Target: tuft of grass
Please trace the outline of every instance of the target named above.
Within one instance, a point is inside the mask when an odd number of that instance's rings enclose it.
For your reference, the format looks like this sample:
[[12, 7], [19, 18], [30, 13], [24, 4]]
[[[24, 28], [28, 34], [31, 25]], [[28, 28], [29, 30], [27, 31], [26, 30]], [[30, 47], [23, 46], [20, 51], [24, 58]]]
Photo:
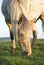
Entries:
[[22, 56], [20, 47], [17, 45], [17, 49], [15, 54], [13, 55], [11, 51], [11, 47], [12, 43], [10, 41], [6, 42], [0, 42], [0, 65], [44, 65], [44, 40], [37, 40], [36, 43], [36, 49], [33, 49], [32, 51], [32, 55], [28, 57], [29, 56]]

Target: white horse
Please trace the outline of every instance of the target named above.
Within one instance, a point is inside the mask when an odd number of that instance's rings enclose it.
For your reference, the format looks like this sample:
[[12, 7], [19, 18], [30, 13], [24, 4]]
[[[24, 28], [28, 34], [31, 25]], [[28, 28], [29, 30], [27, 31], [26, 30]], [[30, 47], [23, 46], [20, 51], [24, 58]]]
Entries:
[[[29, 35], [30, 31], [30, 29], [32, 26], [32, 29], [34, 37], [33, 39], [34, 41], [33, 42], [35, 46], [36, 35], [37, 36], [36, 28], [35, 24], [39, 18], [40, 20], [41, 18], [43, 28], [44, 30], [44, 0], [40, 1], [42, 0], [27, 0], [29, 1], [28, 4], [29, 2], [28, 6], [29, 5], [26, 11], [25, 7], [21, 4], [20, 5], [22, 9], [22, 12], [24, 12], [24, 15], [28, 21], [24, 21], [21, 27], [20, 26], [20, 31], [21, 33], [20, 34], [22, 33], [22, 36], [20, 38], [25, 44], [27, 42], [28, 44], [27, 40], [29, 40], [28, 35], [31, 36]], [[32, 46], [33, 48], [33, 43]], [[24, 40], [25, 38], [25, 42]], [[28, 47], [28, 46], [27, 45], [27, 47]], [[30, 26], [30, 25], [31, 25], [31, 26]], [[20, 35], [19, 35], [19, 36], [20, 36]]]
[[[23, 12], [22, 8], [21, 4], [22, 6], [22, 4], [23, 2], [24, 4], [23, 5], [23, 6], [26, 4], [26, 5], [25, 8], [26, 6], [26, 11], [27, 9], [27, 4], [25, 3], [29, 2], [27, 1], [29, 0], [25, 0], [26, 2], [24, 3], [24, 2], [23, 0], [22, 1], [20, 0], [3, 0], [2, 7], [2, 12], [5, 17], [5, 20], [9, 28], [10, 32], [11, 39], [13, 43], [12, 44], [13, 52], [15, 52], [16, 48], [17, 37], [17, 33], [18, 29], [17, 30], [19, 24], [19, 28], [22, 24], [22, 21], [25, 22], [23, 21], [28, 21], [22, 17], [26, 16], [24, 17], [29, 18], [25, 15], [27, 14]], [[23, 43], [24, 39], [21, 43], [22, 38], [21, 40], [18, 39], [20, 43], [21, 48], [23, 52], [24, 53], [28, 55], [31, 55], [31, 48], [30, 39], [28, 43], [29, 43], [28, 45], [26, 41], [24, 46], [24, 41]], [[19, 34], [21, 37], [21, 35], [18, 31], [19, 35], [18, 36], [20, 39]], [[19, 23], [20, 21], [21, 23]], [[28, 6], [29, 6], [29, 5], [28, 4]], [[27, 39], [26, 38], [26, 40], [27, 40]], [[28, 46], [28, 47], [27, 48], [27, 46]]]
[[[16, 36], [17, 35], [16, 32], [19, 29], [18, 33], [19, 33], [18, 38], [19, 38], [18, 40], [19, 40], [22, 50], [25, 51], [26, 48], [27, 55], [31, 55], [31, 44], [30, 44], [30, 39], [29, 36], [31, 35], [29, 34], [32, 31], [35, 31], [33, 32], [34, 34], [33, 35], [35, 35], [35, 38], [36, 38], [36, 33], [35, 32], [36, 31], [36, 28], [35, 27], [37, 27], [35, 26], [35, 23], [40, 18], [43, 22], [44, 23], [44, 0], [41, 1], [41, 0], [26, 0], [24, 1], [24, 0], [3, 0], [4, 6], [6, 8], [3, 10], [4, 13], [4, 10], [5, 10], [6, 13], [4, 14], [5, 15], [5, 18], [7, 20], [8, 19], [10, 21], [11, 20], [11, 23], [10, 24], [11, 26], [10, 26], [10, 29], [12, 27], [12, 31], [13, 31], [13, 51], [16, 48]], [[24, 21], [20, 27], [17, 27], [18, 26], [18, 21], [19, 21], [19, 19], [22, 17]], [[6, 17], [8, 15], [8, 17]], [[19, 28], [17, 29], [17, 28]], [[30, 28], [32, 28], [30, 29]], [[4, 3], [5, 2], [5, 3]], [[7, 4], [6, 4], [7, 3]], [[6, 9], [6, 10], [5, 10]], [[9, 14], [9, 15], [8, 14]], [[11, 24], [12, 24], [12, 25]], [[32, 29], [32, 30], [31, 30]]]

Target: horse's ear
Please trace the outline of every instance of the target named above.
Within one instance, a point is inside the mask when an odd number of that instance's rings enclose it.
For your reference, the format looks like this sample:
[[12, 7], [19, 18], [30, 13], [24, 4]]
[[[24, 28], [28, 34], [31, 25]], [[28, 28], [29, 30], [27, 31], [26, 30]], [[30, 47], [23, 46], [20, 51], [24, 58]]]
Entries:
[[44, 33], [44, 23], [42, 21], [42, 29]]

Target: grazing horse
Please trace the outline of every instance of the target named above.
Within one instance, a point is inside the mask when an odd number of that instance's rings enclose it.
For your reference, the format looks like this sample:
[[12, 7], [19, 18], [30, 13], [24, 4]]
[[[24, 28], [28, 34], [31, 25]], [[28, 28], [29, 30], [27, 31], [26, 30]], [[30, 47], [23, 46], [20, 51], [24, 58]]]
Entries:
[[[22, 40], [22, 38], [24, 38], [22, 35], [22, 33], [20, 34], [21, 31], [20, 31], [21, 29], [20, 28], [22, 26], [22, 21], [24, 22], [24, 21], [29, 21], [27, 20], [29, 18], [26, 16], [26, 12], [24, 13], [24, 11], [22, 10], [22, 6], [21, 6], [23, 2], [24, 4], [28, 2], [30, 2], [28, 0], [25, 0], [26, 2], [24, 3], [24, 1], [23, 0], [22, 1], [21, 0], [3, 0], [3, 3], [2, 3], [2, 12], [5, 17], [5, 20], [9, 28], [10, 31], [11, 40], [12, 40], [12, 48], [13, 48], [13, 52], [15, 52], [16, 49], [17, 36], [18, 36], [19, 39], [18, 40], [19, 41], [19, 44], [22, 50], [22, 52], [28, 55], [31, 55], [31, 44], [30, 44], [30, 40], [28, 39], [28, 37], [27, 38], [25, 38], [27, 41], [26, 43], [25, 40]], [[27, 3], [26, 6], [25, 5], [27, 11], [29, 11], [27, 10]], [[18, 29], [20, 30], [18, 31]], [[18, 35], [17, 35], [18, 32]], [[24, 17], [26, 17], [24, 18]], [[18, 27], [18, 26], [20, 26]], [[19, 36], [19, 35], [21, 35]], [[29, 6], [29, 5], [28, 5]], [[27, 18], [27, 19], [26, 18]], [[20, 23], [21, 22], [21, 23]], [[19, 23], [20, 23], [20, 24]], [[27, 36], [27, 35], [26, 35]], [[21, 38], [21, 39], [20, 38]], [[22, 42], [21, 42], [22, 41]], [[28, 43], [28, 44], [27, 44]]]
[[[35, 29], [36, 26], [35, 25], [36, 21], [40, 18], [44, 24], [44, 0], [24, 0], [26, 1], [22, 0], [3, 0], [4, 5], [5, 9], [1, 9], [3, 10], [4, 17], [5, 15], [5, 19], [8, 23], [8, 21], [11, 21], [11, 23], [6, 25], [10, 26], [8, 27], [11, 28], [12, 32], [11, 31], [9, 32], [13, 33], [13, 39], [12, 37], [13, 45], [13, 52], [15, 48], [16, 50], [16, 43], [17, 39], [16, 36], [17, 38], [17, 33], [15, 32], [18, 32], [18, 40], [20, 44], [22, 51], [27, 53], [28, 56], [31, 55], [31, 48], [30, 39], [29, 35], [30, 37], [30, 32], [33, 31], [34, 39], [33, 38], [35, 44], [36, 34], [36, 27]], [[19, 26], [18, 27], [18, 22], [21, 22], [19, 21], [21, 17], [22, 17], [22, 18], [24, 22]], [[4, 10], [5, 10], [5, 11], [4, 12]], [[6, 18], [6, 16], [7, 16], [7, 17]], [[11, 24], [12, 24], [12, 25], [11, 26]], [[33, 47], [33, 44], [32, 45]]]
[[[20, 38], [24, 43], [28, 42], [27, 43], [29, 42], [26, 40], [30, 39], [28, 38], [28, 34], [30, 37], [29, 32], [30, 34], [30, 29], [28, 29], [32, 27], [33, 35], [34, 36], [33, 41], [32, 48], [34, 43], [35, 46], [35, 43], [37, 34], [36, 30], [35, 26], [36, 28], [35, 24], [39, 18], [40, 20], [41, 18], [42, 24], [43, 29], [44, 27], [44, 0], [40, 1], [42, 0], [28, 0], [28, 6], [27, 11], [24, 6], [23, 4], [25, 4], [24, 3], [24, 0], [21, 1], [23, 1], [23, 3], [22, 5], [22, 2], [20, 5], [22, 9], [22, 12], [25, 12], [23, 13], [26, 18], [28, 21], [24, 21], [20, 28], [20, 32], [22, 32], [19, 34], [23, 33], [22, 34]], [[25, 3], [26, 7], [27, 5]], [[25, 42], [24, 40], [25, 38]], [[26, 23], [27, 23], [27, 24], [26, 25]], [[30, 27], [30, 25], [31, 25], [31, 26]], [[27, 45], [27, 47], [28, 47], [28, 46]], [[20, 0], [19, 0], [19, 1], [20, 1]], [[19, 36], [20, 36], [20, 35], [19, 35]], [[24, 44], [24, 45], [25, 45], [25, 44]]]
[[[41, 18], [43, 31], [44, 31], [44, 0], [29, 0], [29, 11], [28, 9], [27, 13], [24, 13], [28, 16], [27, 17], [29, 23], [27, 24], [31, 23], [32, 24], [32, 28], [34, 24], [35, 25], [35, 24], [39, 18], [40, 20]], [[34, 38], [33, 37], [33, 42], [32, 47], [34, 47], [36, 39], [37, 33], [35, 28], [36, 26], [34, 26], [33, 34]], [[21, 6], [23, 11], [25, 12], [25, 11], [22, 5]], [[23, 25], [22, 26], [23, 28]], [[33, 44], [34, 44], [34, 45], [33, 46]]]

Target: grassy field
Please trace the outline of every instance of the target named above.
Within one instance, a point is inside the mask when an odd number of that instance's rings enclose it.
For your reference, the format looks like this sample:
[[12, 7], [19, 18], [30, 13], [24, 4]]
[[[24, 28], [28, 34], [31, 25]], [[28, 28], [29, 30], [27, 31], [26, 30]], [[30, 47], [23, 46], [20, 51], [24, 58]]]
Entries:
[[33, 49], [32, 51], [32, 55], [30, 57], [24, 56], [22, 56], [21, 51], [19, 47], [18, 45], [17, 47], [16, 54], [14, 56], [11, 52], [11, 42], [7, 41], [9, 42], [0, 42], [0, 65], [44, 65], [44, 40], [37, 40], [36, 43], [36, 49]]

